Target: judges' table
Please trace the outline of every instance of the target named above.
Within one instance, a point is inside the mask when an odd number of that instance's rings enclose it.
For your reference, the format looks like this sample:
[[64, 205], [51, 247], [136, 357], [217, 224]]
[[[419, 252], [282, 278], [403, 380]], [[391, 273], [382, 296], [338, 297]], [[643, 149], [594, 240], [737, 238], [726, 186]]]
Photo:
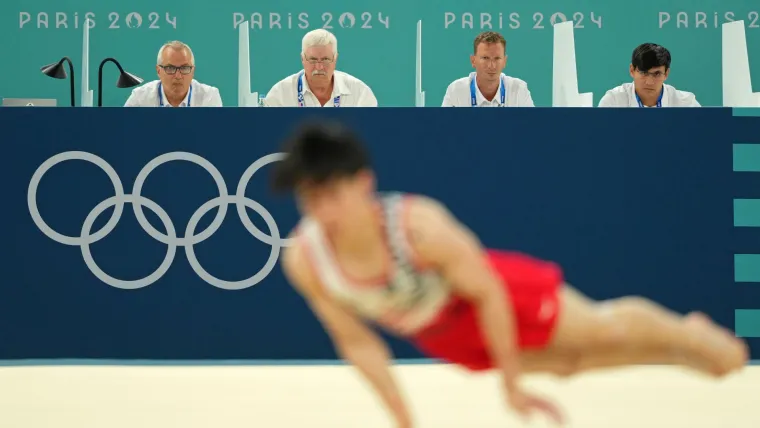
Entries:
[[[5, 165], [0, 171], [5, 197], [0, 219], [4, 240], [0, 262], [5, 277], [0, 286], [0, 356], [1, 360], [71, 358], [182, 360], [261, 359], [335, 359], [330, 342], [299, 296], [288, 286], [277, 263], [280, 249], [298, 217], [292, 199], [272, 195], [266, 186], [270, 163], [278, 161], [278, 143], [306, 118], [340, 119], [354, 127], [371, 148], [381, 189], [419, 192], [441, 199], [491, 247], [520, 250], [561, 263], [570, 282], [595, 299], [628, 294], [644, 295], [680, 312], [701, 310], [743, 335], [760, 336], [760, 286], [760, 216], [760, 172], [759, 117], [737, 117], [731, 109], [393, 109], [83, 109], [44, 109], [0, 108]], [[398, 358], [420, 357], [412, 347], [392, 340]], [[751, 339], [754, 358], [760, 357], [760, 342]]]

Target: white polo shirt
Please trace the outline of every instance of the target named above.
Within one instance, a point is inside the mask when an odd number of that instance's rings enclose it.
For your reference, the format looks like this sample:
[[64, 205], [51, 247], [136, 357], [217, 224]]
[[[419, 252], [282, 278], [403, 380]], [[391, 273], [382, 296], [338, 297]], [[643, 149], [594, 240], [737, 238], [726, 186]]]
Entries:
[[[125, 104], [125, 107], [162, 107], [174, 107], [167, 100], [163, 86], [159, 97], [159, 88], [160, 80], [154, 80], [134, 89]], [[179, 107], [222, 107], [222, 102], [219, 90], [215, 87], [200, 83], [193, 79], [185, 99], [180, 103]]]
[[[476, 72], [471, 72], [469, 76], [458, 79], [452, 82], [448, 87], [442, 103], [442, 107], [473, 107], [472, 102], [472, 90], [474, 89], [477, 107], [535, 107], [526, 82], [518, 78], [511, 77], [502, 73], [501, 78], [500, 85], [494, 98], [490, 101], [485, 98], [480, 91], [475, 80]], [[502, 87], [505, 91], [505, 106], [501, 102], [501, 95]], [[473, 88], [470, 83], [475, 83]]]
[[[640, 107], [639, 103], [635, 94], [634, 83], [625, 83], [617, 87], [607, 91], [600, 101], [598, 107]], [[663, 84], [664, 91], [662, 95], [661, 107], [701, 107], [693, 93], [675, 89], [672, 85]]]
[[306, 77], [302, 75], [303, 71], [291, 75], [276, 83], [266, 95], [262, 105], [269, 107], [300, 107], [298, 90], [300, 79], [304, 106], [305, 107], [378, 107], [378, 102], [371, 89], [363, 82], [357, 78], [346, 73], [336, 70], [333, 75], [333, 88], [331, 99], [325, 105], [321, 106], [317, 98], [310, 90]]

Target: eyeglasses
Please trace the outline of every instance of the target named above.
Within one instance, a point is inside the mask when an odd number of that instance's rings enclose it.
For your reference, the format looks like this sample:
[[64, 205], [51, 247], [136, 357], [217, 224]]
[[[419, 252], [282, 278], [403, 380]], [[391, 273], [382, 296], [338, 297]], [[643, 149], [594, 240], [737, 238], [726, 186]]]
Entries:
[[332, 58], [324, 58], [318, 59], [313, 57], [309, 57], [304, 60], [313, 65], [318, 64], [328, 65], [332, 64], [334, 59]]
[[194, 67], [189, 65], [185, 65], [179, 67], [171, 65], [163, 66], [165, 65], [159, 65], [165, 72], [165, 73], [169, 75], [173, 75], [179, 70], [182, 75], [186, 75], [190, 74]]
[[661, 80], [665, 77], [665, 73], [661, 71], [657, 71], [652, 73], [643, 71], [639, 71], [637, 70], [640, 75], [644, 78], [650, 78], [650, 77], [656, 80]]

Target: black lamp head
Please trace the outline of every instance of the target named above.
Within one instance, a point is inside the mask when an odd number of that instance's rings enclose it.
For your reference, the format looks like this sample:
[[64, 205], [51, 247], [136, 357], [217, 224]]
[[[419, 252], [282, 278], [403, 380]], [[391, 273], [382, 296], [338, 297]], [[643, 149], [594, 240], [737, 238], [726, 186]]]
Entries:
[[46, 65], [41, 68], [42, 73], [50, 77], [58, 79], [67, 79], [67, 74], [63, 65], [65, 59], [61, 59], [60, 61]]
[[57, 79], [67, 79], [68, 75], [64, 67], [64, 62], [68, 63], [70, 72], [70, 94], [71, 106], [75, 107], [75, 98], [74, 67], [70, 57], [64, 57], [57, 62], [49, 64], [41, 67], [41, 70], [44, 75]]
[[117, 60], [109, 57], [102, 60], [99, 67], [98, 74], [98, 107], [102, 106], [102, 80], [103, 66], [108, 62], [113, 62], [119, 70], [120, 75], [115, 85], [119, 88], [128, 88], [136, 86], [142, 83], [143, 79], [124, 70], [123, 68]]
[[117, 81], [116, 86], [119, 88], [127, 88], [134, 87], [140, 85], [143, 81], [143, 79], [124, 70], [120, 70], [120, 75]]

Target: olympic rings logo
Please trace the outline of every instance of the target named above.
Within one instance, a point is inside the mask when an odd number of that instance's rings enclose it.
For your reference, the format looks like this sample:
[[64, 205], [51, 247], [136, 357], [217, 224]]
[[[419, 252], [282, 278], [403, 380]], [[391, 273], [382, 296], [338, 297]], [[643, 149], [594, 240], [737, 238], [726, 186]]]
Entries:
[[[132, 290], [149, 286], [166, 274], [174, 260], [178, 247], [184, 247], [189, 264], [197, 275], [209, 284], [224, 290], [239, 290], [254, 286], [267, 277], [278, 261], [280, 249], [292, 245], [291, 239], [281, 239], [279, 229], [270, 212], [257, 202], [245, 197], [245, 190], [254, 173], [270, 163], [284, 159], [285, 153], [275, 153], [262, 157], [251, 164], [242, 175], [234, 195], [229, 195], [225, 181], [215, 166], [201, 156], [186, 152], [172, 152], [161, 155], [148, 162], [137, 175], [131, 194], [125, 194], [122, 183], [115, 169], [103, 159], [91, 153], [79, 151], [69, 151], [52, 156], [39, 166], [30, 180], [27, 197], [29, 212], [38, 228], [51, 239], [65, 245], [80, 247], [85, 264], [96, 277], [105, 283], [116, 288]], [[56, 232], [42, 219], [37, 204], [37, 192], [39, 184], [44, 174], [57, 164], [70, 160], [83, 160], [94, 164], [102, 169], [111, 181], [115, 194], [96, 205], [89, 213], [83, 223], [79, 236], [69, 236]], [[120, 220], [126, 203], [132, 204], [134, 213], [141, 227], [153, 238], [167, 246], [167, 252], [161, 264], [152, 274], [137, 280], [122, 280], [105, 273], [95, 262], [90, 251], [90, 245], [106, 237], [116, 226]], [[236, 205], [238, 215], [247, 231], [257, 239], [271, 246], [271, 252], [264, 266], [256, 273], [247, 279], [239, 281], [228, 281], [217, 278], [206, 271], [196, 258], [193, 246], [207, 239], [218, 230], [225, 218], [229, 204]], [[161, 206], [141, 194], [143, 184], [152, 171], [163, 164], [172, 161], [187, 161], [202, 167], [210, 174], [218, 189], [219, 195], [201, 205], [190, 218], [183, 237], [178, 237], [173, 222]], [[246, 213], [246, 207], [255, 210], [265, 221], [269, 230], [268, 235], [256, 227]], [[161, 233], [150, 224], [143, 211], [143, 206], [155, 213], [163, 224], [167, 233]], [[196, 234], [196, 228], [201, 218], [213, 208], [219, 208], [216, 216], [206, 229]], [[93, 233], [92, 228], [97, 217], [113, 205], [114, 211], [107, 223], [99, 230]]]

